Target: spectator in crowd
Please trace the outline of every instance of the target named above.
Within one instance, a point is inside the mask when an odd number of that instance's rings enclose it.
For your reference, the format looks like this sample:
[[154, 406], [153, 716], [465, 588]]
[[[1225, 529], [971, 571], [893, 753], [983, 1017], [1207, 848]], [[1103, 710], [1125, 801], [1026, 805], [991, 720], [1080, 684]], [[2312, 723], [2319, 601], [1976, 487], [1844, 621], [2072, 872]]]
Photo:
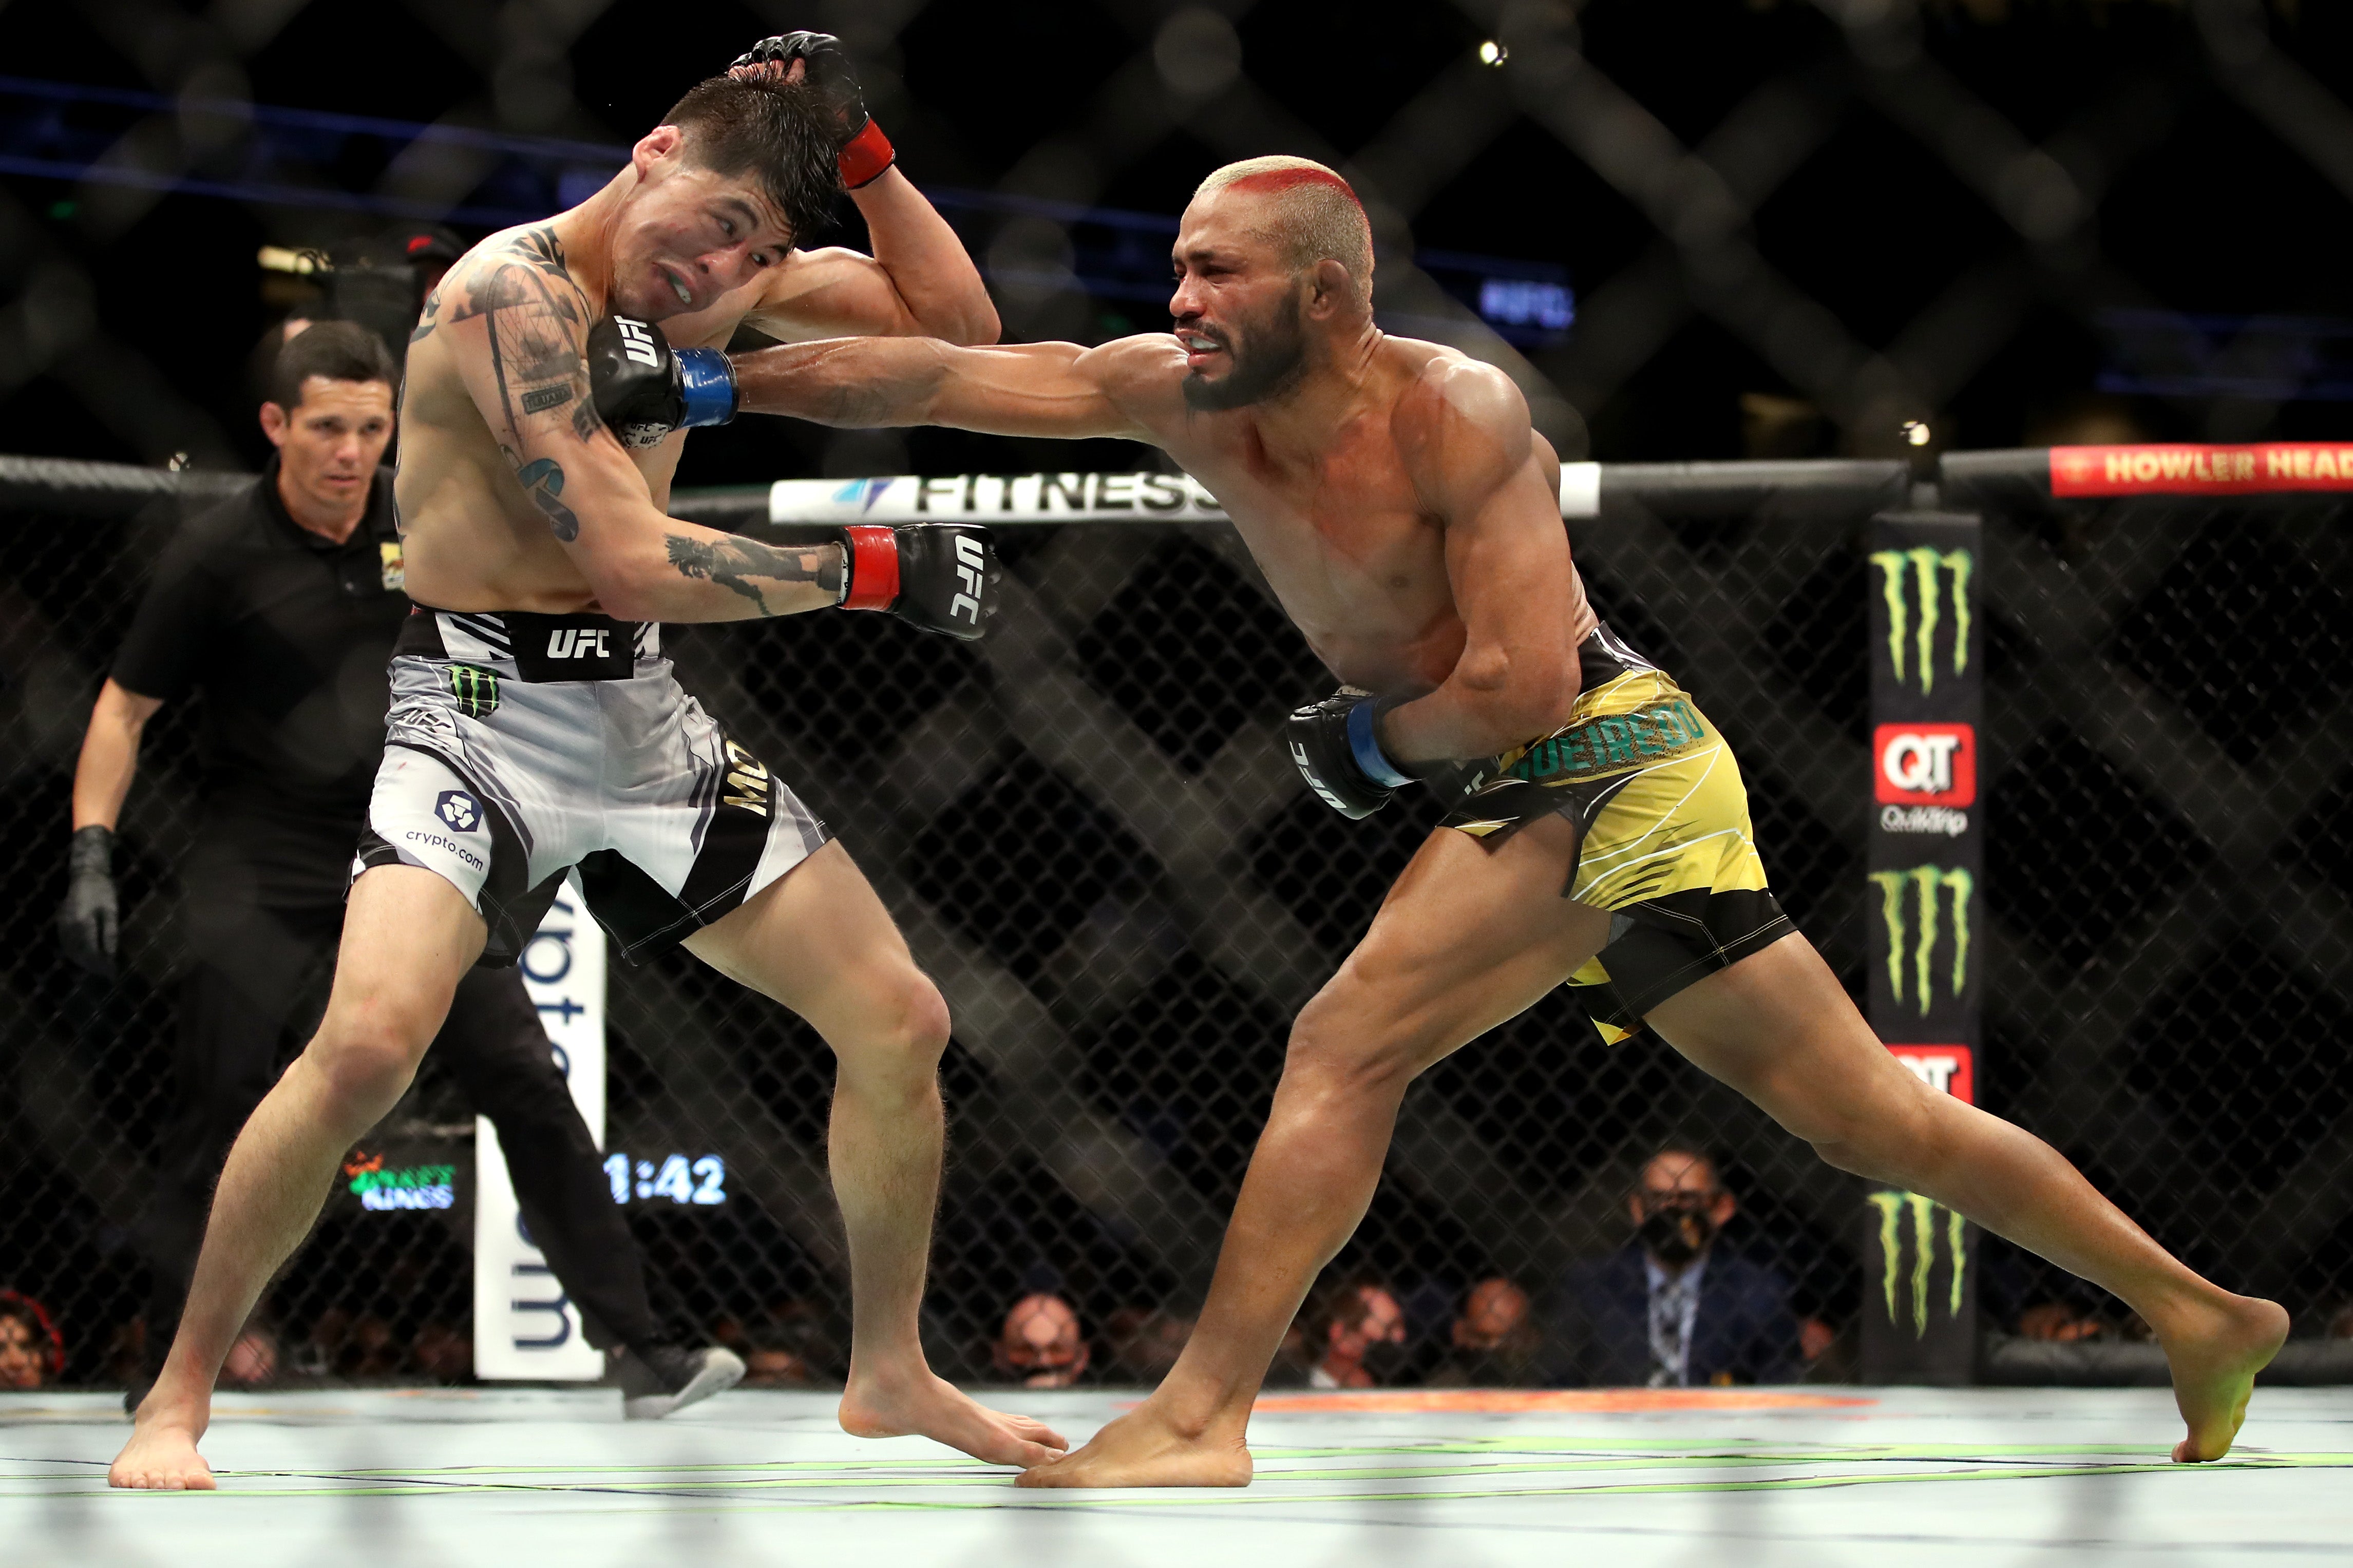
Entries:
[[396, 1329], [388, 1319], [372, 1312], [363, 1312], [346, 1320], [340, 1347], [331, 1366], [338, 1375], [356, 1380], [378, 1381], [393, 1379], [402, 1373], [404, 1360]]
[[[233, 1141], [274, 1079], [280, 1044], [307, 978], [328, 962], [340, 940], [344, 894], [383, 748], [391, 646], [409, 610], [389, 471], [379, 466], [393, 429], [397, 365], [377, 334], [348, 321], [312, 324], [279, 350], [259, 422], [277, 451], [256, 483], [186, 525], [164, 552], [93, 709], [74, 778], [69, 889], [58, 923], [68, 955], [96, 974], [112, 976], [118, 931], [112, 849], [145, 724], [164, 704], [201, 695], [206, 718], [203, 818], [181, 876], [194, 960], [180, 1002], [175, 1115], [163, 1134], [157, 1178], [132, 1232], [150, 1263], [149, 1363], [125, 1400], [134, 1407], [172, 1340], [205, 1229], [213, 1188]], [[744, 1370], [731, 1352], [678, 1345], [660, 1333], [649, 1303], [639, 1257], [517, 970], [476, 967], [460, 983], [434, 1053], [497, 1129], [525, 1224], [583, 1318], [590, 1343], [609, 1348], [629, 1415], [649, 1418], [731, 1385]], [[443, 799], [454, 831], [479, 827], [480, 803], [455, 791]], [[398, 1351], [378, 1349], [365, 1357], [369, 1372], [398, 1363]]]
[[222, 1384], [248, 1388], [265, 1385], [275, 1380], [280, 1364], [280, 1343], [275, 1332], [260, 1323], [248, 1323], [225, 1359], [221, 1375]]
[[1515, 1282], [1503, 1277], [1491, 1277], [1476, 1282], [1464, 1296], [1451, 1328], [1449, 1354], [1425, 1378], [1427, 1385], [1449, 1387], [1496, 1387], [1524, 1385], [1533, 1381], [1540, 1341], [1529, 1297]]
[[1551, 1371], [1556, 1381], [1582, 1384], [1664, 1387], [1796, 1381], [1801, 1332], [1788, 1302], [1789, 1287], [1779, 1274], [1717, 1244], [1738, 1207], [1705, 1153], [1671, 1144], [1646, 1160], [1626, 1203], [1634, 1233], [1627, 1247], [1604, 1258], [1575, 1265], [1563, 1280], [1557, 1305]]
[[1394, 1384], [1402, 1369], [1407, 1336], [1405, 1313], [1393, 1292], [1384, 1284], [1364, 1275], [1349, 1275], [1314, 1299], [1308, 1314], [1308, 1348], [1316, 1356], [1308, 1373], [1308, 1386], [1320, 1389], [1364, 1388]]
[[1147, 1388], [1156, 1387], [1175, 1364], [1194, 1327], [1194, 1320], [1159, 1309], [1130, 1306], [1117, 1309], [1106, 1321], [1105, 1335], [1112, 1370], [1118, 1381]]
[[1059, 1295], [1038, 1293], [1022, 1296], [1008, 1311], [991, 1356], [997, 1373], [1031, 1388], [1054, 1389], [1071, 1387], [1086, 1371], [1092, 1356], [1075, 1310]]
[[745, 1386], [785, 1388], [840, 1386], [842, 1365], [839, 1345], [820, 1306], [804, 1300], [788, 1297], [777, 1300], [768, 1313], [747, 1323], [729, 1320], [715, 1327], [714, 1337], [738, 1352], [746, 1364]]
[[2324, 1334], [2329, 1338], [2353, 1340], [2353, 1302], [2348, 1302], [2339, 1308], [2327, 1320]]
[[473, 1370], [473, 1349], [470, 1336], [441, 1321], [428, 1321], [418, 1331], [409, 1355], [417, 1373], [423, 1378], [443, 1384], [460, 1384], [471, 1380]]
[[756, 1331], [746, 1338], [739, 1352], [748, 1368], [743, 1384], [745, 1387], [801, 1389], [820, 1386], [818, 1372], [794, 1345], [783, 1342], [782, 1337]]
[[2068, 1301], [2047, 1300], [2026, 1308], [2020, 1315], [2018, 1331], [2021, 1338], [2049, 1342], [2072, 1342], [2116, 1337], [2115, 1325], [2100, 1316]]
[[62, 1373], [65, 1356], [62, 1338], [45, 1307], [34, 1299], [11, 1289], [0, 1289], [0, 1391], [38, 1390], [51, 1383]]

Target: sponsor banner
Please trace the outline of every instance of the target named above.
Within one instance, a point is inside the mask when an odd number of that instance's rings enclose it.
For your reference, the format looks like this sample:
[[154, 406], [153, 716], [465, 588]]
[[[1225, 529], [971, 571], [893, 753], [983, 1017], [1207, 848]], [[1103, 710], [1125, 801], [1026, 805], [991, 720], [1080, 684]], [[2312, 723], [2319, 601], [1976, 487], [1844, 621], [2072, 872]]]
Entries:
[[1975, 726], [1968, 724], [1918, 722], [1878, 725], [1874, 731], [1873, 751], [1878, 765], [1874, 784], [1876, 799], [1882, 804], [1958, 807], [1975, 804], [1977, 773]]
[[1983, 670], [1979, 523], [1973, 515], [1899, 512], [1873, 519], [1871, 536], [1872, 803], [1866, 859], [1872, 1020], [1883, 1040], [1978, 1043], [1978, 994], [1983, 961], [1983, 921], [1979, 731]]
[[1092, 473], [1051, 473], [881, 477], [839, 480], [779, 479], [770, 489], [769, 521], [780, 524], [899, 524], [934, 521], [968, 521], [992, 524], [1080, 521], [1223, 522], [1227, 516], [1221, 504], [1198, 481], [1186, 475], [1155, 472]]
[[2059, 447], [2049, 450], [2049, 479], [2052, 495], [2063, 498], [2155, 494], [2224, 494], [2353, 489], [2353, 445], [2328, 443], [2271, 443], [2242, 446], [2164, 445]]
[[340, 1210], [376, 1214], [434, 1213], [460, 1226], [470, 1226], [470, 1191], [453, 1159], [459, 1156], [458, 1141], [438, 1136], [402, 1136], [386, 1142], [369, 1142], [354, 1147], [343, 1161], [330, 1201]]
[[[768, 514], [771, 523], [805, 525], [901, 524], [932, 521], [969, 521], [995, 524], [1089, 522], [1221, 522], [1228, 520], [1222, 503], [1191, 476], [1152, 471], [1120, 473], [1057, 472], [778, 480], [770, 488]], [[1561, 464], [1560, 505], [1564, 517], [1588, 518], [1599, 512], [1600, 464], [1588, 462]]]
[[1863, 1193], [1862, 1255], [1864, 1262], [1865, 1293], [1861, 1320], [1859, 1375], [1862, 1383], [1960, 1385], [1973, 1381], [1976, 1346], [1976, 1229], [1959, 1214], [1919, 1194], [1879, 1188]]
[[1951, 1095], [1966, 1103], [1975, 1104], [1974, 1053], [1970, 1046], [1959, 1045], [1892, 1044], [1886, 1047], [1908, 1068], [1932, 1088]]
[[[476, 1376], [486, 1379], [594, 1381], [606, 1373], [604, 1356], [584, 1338], [580, 1318], [522, 1224], [499, 1141], [489, 1120], [477, 1119], [474, 1327]], [[606, 1110], [605, 1023], [607, 948], [604, 933], [581, 905], [576, 882], [566, 883], [520, 959], [523, 980], [550, 1038], [550, 1047], [593, 1137], [603, 1145]]]
[[[1978, 1093], [1979, 999], [1985, 952], [1981, 788], [1989, 776], [1978, 755], [1984, 668], [1980, 520], [1969, 513], [1886, 512], [1870, 524], [1871, 798], [1865, 873], [1870, 1022], [1894, 1055], [1931, 1086], [1974, 1104]], [[1886, 1190], [1862, 1190], [1865, 1290], [1862, 1319], [1862, 1375], [1866, 1382], [1961, 1384], [1972, 1379], [1976, 1333], [1974, 1234], [1958, 1215], [1919, 1194]]]

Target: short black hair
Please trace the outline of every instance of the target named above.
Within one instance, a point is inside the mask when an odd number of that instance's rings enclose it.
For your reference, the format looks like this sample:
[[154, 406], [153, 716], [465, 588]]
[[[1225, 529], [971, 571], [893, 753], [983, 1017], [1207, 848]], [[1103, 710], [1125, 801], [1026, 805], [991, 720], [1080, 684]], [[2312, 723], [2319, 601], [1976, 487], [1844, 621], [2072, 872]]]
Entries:
[[1303, 1326], [1310, 1336], [1309, 1353], [1319, 1360], [1331, 1328], [1337, 1325], [1354, 1329], [1371, 1316], [1371, 1306], [1364, 1298], [1373, 1291], [1394, 1295], [1385, 1279], [1373, 1271], [1359, 1268], [1345, 1272], [1335, 1278], [1322, 1281], [1313, 1289], [1303, 1311]]
[[794, 244], [830, 226], [834, 201], [843, 188], [838, 167], [832, 113], [807, 84], [754, 82], [722, 75], [700, 82], [678, 101], [661, 121], [685, 132], [684, 156], [694, 164], [730, 178], [750, 174], [789, 227]]
[[290, 412], [301, 405], [304, 384], [313, 375], [334, 381], [365, 382], [382, 381], [397, 393], [400, 371], [381, 336], [367, 328], [350, 321], [331, 321], [313, 323], [278, 349], [268, 380], [268, 400]]

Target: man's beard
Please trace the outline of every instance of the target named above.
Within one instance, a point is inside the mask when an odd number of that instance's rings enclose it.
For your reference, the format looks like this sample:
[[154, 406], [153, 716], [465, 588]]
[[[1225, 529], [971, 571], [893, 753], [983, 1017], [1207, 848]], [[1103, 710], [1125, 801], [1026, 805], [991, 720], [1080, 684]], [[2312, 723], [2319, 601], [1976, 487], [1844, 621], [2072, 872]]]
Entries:
[[1233, 363], [1226, 378], [1212, 382], [1189, 373], [1180, 385], [1187, 407], [1198, 412], [1226, 412], [1266, 401], [1288, 392], [1303, 377], [1305, 367], [1305, 336], [1299, 312], [1300, 300], [1295, 294], [1270, 311], [1265, 319], [1239, 329], [1225, 343]]

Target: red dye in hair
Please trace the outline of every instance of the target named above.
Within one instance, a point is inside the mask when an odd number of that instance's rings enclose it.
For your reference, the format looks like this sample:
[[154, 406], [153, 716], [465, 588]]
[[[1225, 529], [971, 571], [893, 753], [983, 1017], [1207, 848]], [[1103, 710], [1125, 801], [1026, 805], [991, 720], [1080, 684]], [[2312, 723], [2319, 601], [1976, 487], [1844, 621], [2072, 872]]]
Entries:
[[1260, 172], [1233, 180], [1227, 188], [1240, 190], [1257, 195], [1272, 195], [1310, 184], [1324, 184], [1337, 189], [1353, 202], [1356, 201], [1351, 187], [1335, 174], [1320, 169], [1280, 168]]

